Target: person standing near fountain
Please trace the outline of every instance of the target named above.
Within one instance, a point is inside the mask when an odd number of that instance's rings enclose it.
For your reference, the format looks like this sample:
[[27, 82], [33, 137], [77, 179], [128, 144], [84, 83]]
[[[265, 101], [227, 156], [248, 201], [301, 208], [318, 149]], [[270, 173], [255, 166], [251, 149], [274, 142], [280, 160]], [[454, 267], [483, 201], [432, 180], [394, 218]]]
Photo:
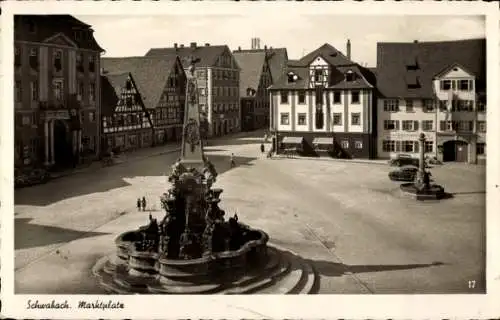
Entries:
[[142, 199], [142, 208], [144, 212], [146, 210], [146, 206], [147, 204], [145, 196], [143, 196]]

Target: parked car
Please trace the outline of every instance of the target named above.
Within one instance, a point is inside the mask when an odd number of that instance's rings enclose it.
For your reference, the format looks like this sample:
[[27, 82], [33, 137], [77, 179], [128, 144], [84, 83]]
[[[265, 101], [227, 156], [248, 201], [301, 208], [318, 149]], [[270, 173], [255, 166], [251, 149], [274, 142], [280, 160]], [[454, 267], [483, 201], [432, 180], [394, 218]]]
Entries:
[[390, 166], [395, 166], [399, 167], [407, 165], [412, 165], [418, 167], [419, 165], [419, 159], [418, 159], [406, 154], [397, 154], [396, 157], [390, 160], [389, 161]]
[[410, 182], [414, 181], [417, 173], [419, 169], [417, 167], [413, 166], [404, 166], [400, 168], [390, 172], [388, 175], [391, 181], [399, 181]]
[[15, 174], [14, 184], [15, 188], [26, 187], [34, 185], [46, 183], [50, 180], [50, 174], [44, 169], [38, 168], [29, 170], [23, 171], [16, 169]]

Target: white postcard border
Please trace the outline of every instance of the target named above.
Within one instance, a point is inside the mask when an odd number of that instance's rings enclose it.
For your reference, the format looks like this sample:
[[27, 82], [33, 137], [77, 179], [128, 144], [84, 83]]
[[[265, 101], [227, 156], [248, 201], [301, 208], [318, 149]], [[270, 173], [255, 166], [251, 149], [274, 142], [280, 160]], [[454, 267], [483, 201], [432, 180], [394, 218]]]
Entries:
[[[227, 318], [450, 318], [484, 318], [498, 316], [500, 296], [499, 224], [499, 180], [500, 148], [496, 147], [500, 138], [499, 81], [499, 16], [497, 3], [459, 2], [452, 3], [432, 2], [382, 2], [228, 2], [224, 1], [184, 2], [125, 2], [67, 1], [17, 2], [7, 1], [2, 4], [2, 74], [2, 105], [0, 109], [1, 199], [1, 243], [2, 315], [17, 318], [106, 318]], [[27, 300], [41, 300], [42, 296], [14, 295], [14, 280], [13, 155], [13, 110], [12, 106], [13, 96], [13, 14], [51, 14], [98, 15], [103, 13], [115, 15], [156, 15], [163, 14], [218, 15], [231, 14], [260, 15], [278, 14], [390, 15], [485, 15], [487, 42], [488, 123], [487, 142], [488, 147], [487, 186], [487, 295], [322, 295], [300, 296], [259, 295], [243, 296], [191, 295], [176, 296], [172, 295], [125, 296], [57, 295], [43, 296], [44, 300], [67, 301], [74, 308], [61, 312], [54, 310], [26, 310]], [[92, 310], [78, 309], [77, 305], [80, 300], [91, 302], [97, 299], [104, 302], [113, 301], [123, 302], [125, 309]]]

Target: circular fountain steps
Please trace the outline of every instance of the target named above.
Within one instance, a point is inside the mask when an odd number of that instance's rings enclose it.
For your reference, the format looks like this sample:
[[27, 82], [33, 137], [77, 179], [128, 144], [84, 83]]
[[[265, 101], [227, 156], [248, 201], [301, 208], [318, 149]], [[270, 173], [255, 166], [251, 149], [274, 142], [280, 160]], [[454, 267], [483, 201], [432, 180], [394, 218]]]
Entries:
[[269, 259], [265, 266], [248, 273], [236, 280], [228, 282], [223, 281], [204, 284], [166, 285], [161, 283], [154, 277], [138, 277], [130, 276], [124, 266], [111, 264], [109, 257], [101, 258], [93, 269], [93, 273], [97, 276], [100, 283], [108, 292], [116, 294], [230, 294], [307, 294], [316, 292], [317, 282], [317, 275], [310, 264], [300, 257], [289, 252], [272, 247], [268, 247]]

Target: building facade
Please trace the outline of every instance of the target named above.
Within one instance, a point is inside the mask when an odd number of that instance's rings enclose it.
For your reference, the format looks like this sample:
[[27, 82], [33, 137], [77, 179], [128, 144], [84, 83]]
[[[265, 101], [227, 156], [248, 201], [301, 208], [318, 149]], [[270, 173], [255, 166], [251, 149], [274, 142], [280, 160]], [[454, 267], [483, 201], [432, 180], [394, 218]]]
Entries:
[[250, 131], [262, 128], [267, 128], [269, 121], [269, 97], [267, 89], [272, 83], [272, 78], [267, 56], [266, 52], [252, 51], [234, 51], [233, 54], [237, 62], [241, 69], [240, 78], [240, 96], [241, 118], [241, 127], [242, 131]]
[[202, 123], [203, 123], [202, 134], [207, 137], [216, 136], [222, 136], [234, 132], [239, 132], [241, 129], [241, 123], [240, 94], [239, 87], [240, 69], [227, 45], [215, 46], [208, 44], [201, 46], [194, 42], [187, 46], [175, 44], [173, 48], [151, 48], [145, 56], [150, 57], [168, 55], [176, 55], [180, 57], [182, 64], [186, 71], [189, 66], [192, 58], [197, 59], [196, 68], [196, 74], [200, 103]]
[[485, 39], [480, 39], [439, 42], [378, 43], [377, 84], [380, 94], [378, 106], [378, 157], [388, 158], [400, 153], [408, 154], [417, 157], [419, 152], [418, 135], [423, 132], [426, 136], [425, 153], [442, 161], [453, 161], [475, 163], [484, 161], [486, 153], [486, 92]]
[[331, 46], [326, 44], [297, 61], [289, 65], [286, 75], [270, 87], [271, 105], [270, 119], [271, 123], [270, 129], [276, 133], [279, 144], [298, 143], [305, 153], [314, 153], [319, 154], [326, 152], [332, 156], [354, 158], [371, 158], [375, 156], [375, 138], [373, 124], [374, 115], [373, 86], [370, 82], [369, 71], [350, 60], [350, 43], [347, 45], [347, 56]]
[[100, 148], [100, 101], [99, 97], [100, 87], [100, 55], [103, 50], [95, 41], [91, 27], [69, 15], [18, 15], [14, 17], [15, 89], [14, 100], [15, 114], [15, 167], [26, 169], [43, 165], [47, 167], [61, 167], [74, 166], [86, 158], [92, 159], [99, 156]]
[[[133, 146], [138, 147], [147, 147], [153, 145], [161, 145], [169, 142], [180, 141], [182, 132], [186, 86], [186, 76], [180, 59], [175, 55], [165, 55], [154, 57], [102, 58], [103, 75], [112, 74], [130, 74], [134, 84], [134, 89], [138, 97], [137, 102], [142, 104], [152, 124], [151, 131], [141, 132], [142, 140]], [[115, 101], [111, 98], [107, 103], [106, 110], [115, 110]], [[133, 148], [131, 144], [125, 149]], [[112, 145], [117, 145], [115, 140]]]
[[123, 73], [121, 74], [107, 74], [102, 76], [102, 99], [103, 105], [102, 116], [103, 148], [108, 154], [110, 151], [117, 152], [151, 146], [153, 141], [153, 125], [150, 114], [142, 102], [141, 96], [131, 73]]

